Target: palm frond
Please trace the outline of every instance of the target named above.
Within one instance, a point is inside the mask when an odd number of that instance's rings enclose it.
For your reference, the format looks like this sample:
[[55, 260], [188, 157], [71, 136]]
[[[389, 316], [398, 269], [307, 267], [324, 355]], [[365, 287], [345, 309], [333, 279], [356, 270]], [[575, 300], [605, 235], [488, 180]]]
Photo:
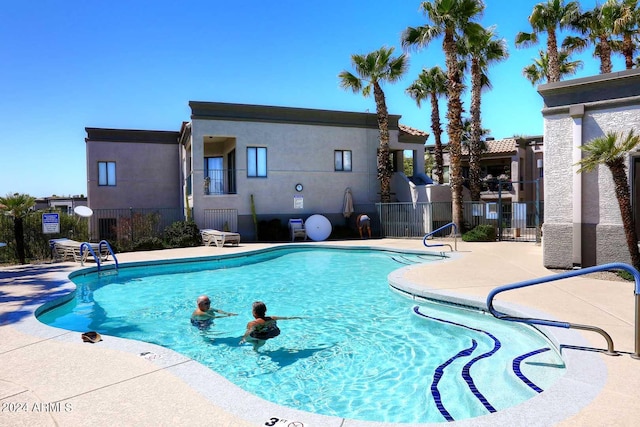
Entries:
[[607, 165], [620, 160], [629, 152], [636, 148], [640, 143], [640, 136], [636, 135], [632, 129], [625, 135], [624, 133], [608, 132], [606, 135], [592, 139], [589, 143], [579, 147], [587, 154], [581, 161], [577, 163], [580, 167], [578, 173], [593, 171], [600, 165]]
[[413, 48], [418, 49], [425, 47], [433, 40], [440, 36], [443, 33], [439, 27], [428, 25], [417, 27], [409, 27], [403, 31], [401, 38], [402, 47], [405, 49]]
[[538, 37], [536, 33], [531, 33], [519, 32], [516, 36], [515, 43], [516, 47], [521, 48], [528, 48], [538, 43]]
[[340, 87], [346, 90], [349, 89], [353, 91], [354, 93], [358, 93], [362, 88], [362, 80], [353, 74], [347, 71], [342, 71], [338, 76], [340, 79]]

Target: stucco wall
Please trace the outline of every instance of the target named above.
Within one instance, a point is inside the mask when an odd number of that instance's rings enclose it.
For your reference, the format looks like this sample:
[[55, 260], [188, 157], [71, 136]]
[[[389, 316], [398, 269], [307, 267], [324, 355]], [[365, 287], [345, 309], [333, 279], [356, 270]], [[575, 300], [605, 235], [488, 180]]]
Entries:
[[[578, 195], [574, 175], [574, 146], [586, 143], [609, 132], [627, 132], [631, 129], [640, 130], [640, 98], [634, 94], [640, 91], [640, 72], [634, 71], [615, 73], [543, 85], [538, 89], [545, 101], [543, 112], [545, 127], [545, 216], [543, 246], [545, 266], [551, 268], [572, 268], [577, 257], [583, 267], [611, 262], [629, 262], [629, 256], [611, 174], [607, 166], [600, 166], [596, 171], [582, 174], [578, 177], [581, 188]], [[571, 117], [571, 109], [575, 112], [584, 108], [584, 114]], [[578, 253], [574, 242], [577, 235], [580, 239]], [[579, 223], [574, 220], [575, 208], [579, 214]], [[580, 142], [573, 138], [581, 132]]]
[[[171, 144], [157, 143], [88, 141], [87, 151], [88, 203], [94, 209], [149, 208], [181, 208], [181, 185], [179, 161], [179, 147], [177, 143]], [[98, 186], [98, 161], [111, 161], [116, 162], [116, 186]]]
[[572, 200], [570, 196], [573, 192], [572, 177], [572, 145], [571, 132], [572, 120], [567, 113], [545, 117], [544, 137], [545, 145], [544, 164], [545, 168], [544, 191], [545, 196], [543, 234], [544, 262], [546, 267], [565, 268], [571, 268], [573, 263], [572, 258]]
[[[240, 216], [251, 214], [250, 195], [254, 196], [256, 210], [259, 215], [280, 215], [305, 218], [315, 213], [328, 214], [341, 214], [344, 191], [350, 186], [356, 204], [373, 203], [379, 199], [379, 188], [376, 176], [376, 149], [378, 142], [378, 129], [322, 126], [286, 123], [250, 122], [227, 120], [192, 120], [192, 131], [194, 194], [194, 213], [196, 222], [202, 221], [203, 210], [223, 207], [237, 209]], [[223, 195], [205, 195], [199, 183], [203, 181], [203, 144], [207, 136], [225, 136], [235, 138], [237, 194]], [[247, 177], [246, 147], [267, 147], [267, 178]], [[352, 172], [334, 171], [334, 150], [352, 150]], [[303, 209], [294, 209], [294, 196], [303, 197]], [[304, 186], [303, 191], [297, 192], [294, 187], [298, 182]], [[392, 131], [392, 138], [397, 139], [397, 131]]]

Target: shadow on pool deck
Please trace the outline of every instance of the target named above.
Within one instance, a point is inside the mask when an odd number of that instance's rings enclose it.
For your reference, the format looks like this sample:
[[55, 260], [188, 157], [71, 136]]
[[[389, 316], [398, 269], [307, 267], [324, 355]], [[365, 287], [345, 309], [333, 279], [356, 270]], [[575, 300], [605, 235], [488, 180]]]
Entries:
[[[306, 427], [382, 425], [310, 414], [281, 407], [248, 394], [192, 360], [152, 344], [109, 337], [96, 344], [83, 343], [79, 333], [48, 327], [35, 320], [34, 313], [40, 305], [70, 293], [74, 289], [65, 277], [80, 264], [60, 263], [0, 268], [0, 425], [76, 426], [205, 424], [220, 426], [259, 426], [276, 419], [301, 422]], [[597, 363], [580, 366], [580, 372], [550, 393], [545, 393], [505, 412], [454, 423], [458, 425], [490, 425], [633, 426], [640, 417], [637, 393], [640, 388], [640, 361], [629, 356], [634, 350], [634, 307], [633, 284], [579, 277], [501, 294], [498, 301], [540, 312], [559, 320], [598, 326], [609, 332], [622, 356], [614, 357], [569, 348], [574, 344], [561, 341], [565, 356], [583, 358], [587, 352]], [[509, 242], [483, 243], [458, 242], [459, 251], [453, 258], [442, 263], [413, 266], [395, 274], [415, 288], [482, 301], [497, 286], [552, 274], [542, 266], [542, 248], [534, 244]], [[174, 258], [187, 258], [230, 253], [269, 247], [263, 244], [243, 244], [239, 247], [205, 247], [136, 253], [118, 254], [119, 263]], [[371, 241], [326, 242], [350, 246], [367, 245], [397, 249], [425, 250], [421, 240], [383, 239]], [[585, 347], [601, 350], [607, 346], [600, 335], [577, 331]], [[283, 359], [275, 352], [274, 360]]]

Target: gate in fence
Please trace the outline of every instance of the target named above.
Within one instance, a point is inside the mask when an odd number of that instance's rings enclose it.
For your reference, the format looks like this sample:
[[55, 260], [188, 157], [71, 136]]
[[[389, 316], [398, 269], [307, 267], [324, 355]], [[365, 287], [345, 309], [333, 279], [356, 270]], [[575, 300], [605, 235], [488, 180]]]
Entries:
[[[493, 225], [496, 229], [497, 239], [501, 241], [541, 241], [541, 225], [543, 221], [543, 201], [539, 200], [538, 181], [522, 181], [518, 182], [510, 182], [509, 185], [515, 185], [536, 184], [536, 200], [528, 201], [512, 201], [510, 197], [502, 197], [513, 193], [502, 190], [502, 186], [498, 186], [494, 199], [476, 202], [463, 202], [463, 225], [465, 230], [470, 230], [478, 225], [485, 224]], [[403, 238], [420, 238], [452, 221], [452, 207], [451, 202], [414, 203], [376, 203], [380, 220], [382, 237]], [[451, 230], [447, 229], [433, 235], [436, 237], [444, 237], [450, 234]]]

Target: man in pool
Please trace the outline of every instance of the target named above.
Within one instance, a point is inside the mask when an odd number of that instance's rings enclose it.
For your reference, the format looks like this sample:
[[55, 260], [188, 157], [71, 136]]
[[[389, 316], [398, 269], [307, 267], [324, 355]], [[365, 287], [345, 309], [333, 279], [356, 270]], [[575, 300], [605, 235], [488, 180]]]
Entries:
[[280, 334], [280, 330], [277, 325], [277, 320], [301, 319], [301, 317], [266, 316], [267, 307], [262, 301], [255, 301], [252, 306], [252, 313], [255, 320], [248, 322], [246, 330], [240, 342], [240, 344], [247, 342], [253, 343], [253, 349], [256, 351], [265, 344], [267, 340], [275, 337]]
[[193, 312], [191, 316], [191, 324], [202, 330], [207, 329], [213, 324], [213, 319], [223, 317], [236, 316], [238, 314], [226, 312], [225, 311], [210, 307], [211, 303], [209, 297], [206, 295], [200, 295], [197, 300], [197, 308]]

